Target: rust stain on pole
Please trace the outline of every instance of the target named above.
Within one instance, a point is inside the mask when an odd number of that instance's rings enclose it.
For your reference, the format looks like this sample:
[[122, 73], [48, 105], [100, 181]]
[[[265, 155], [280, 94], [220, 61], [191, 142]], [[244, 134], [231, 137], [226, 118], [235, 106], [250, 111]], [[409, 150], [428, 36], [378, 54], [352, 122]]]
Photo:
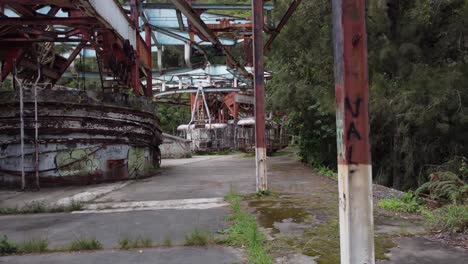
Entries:
[[333, 26], [334, 48], [336, 107], [337, 138], [340, 209], [340, 228], [341, 264], [375, 263], [373, 232], [372, 186], [371, 158], [369, 137], [368, 82], [367, 48], [365, 0], [333, 0]]
[[252, 3], [253, 38], [253, 55], [254, 77], [255, 103], [255, 129], [256, 151], [256, 167], [257, 191], [264, 191], [268, 189], [267, 181], [266, 160], [265, 128], [265, 94], [264, 71], [264, 64], [263, 29], [264, 22], [263, 11], [263, 0], [253, 0]]

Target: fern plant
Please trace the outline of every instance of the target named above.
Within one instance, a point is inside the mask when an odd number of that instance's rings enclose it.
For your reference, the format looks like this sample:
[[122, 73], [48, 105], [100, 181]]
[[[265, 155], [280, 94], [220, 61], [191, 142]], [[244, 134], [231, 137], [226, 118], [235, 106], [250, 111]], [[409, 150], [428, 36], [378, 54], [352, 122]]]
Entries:
[[455, 174], [455, 173], [447, 171], [433, 172], [429, 177], [431, 180], [423, 184], [417, 189], [415, 193], [417, 196], [421, 196], [424, 194], [428, 195], [431, 199], [441, 201], [449, 201], [454, 204], [463, 204], [467, 202], [468, 194], [468, 185]]

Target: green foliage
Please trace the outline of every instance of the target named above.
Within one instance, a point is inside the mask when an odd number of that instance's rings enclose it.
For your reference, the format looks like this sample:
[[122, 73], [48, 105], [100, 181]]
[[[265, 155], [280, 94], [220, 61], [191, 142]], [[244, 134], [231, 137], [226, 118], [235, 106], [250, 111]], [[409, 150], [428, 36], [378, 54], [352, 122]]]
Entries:
[[[370, 120], [374, 178], [378, 183], [400, 189], [414, 189], [427, 180], [429, 164], [441, 164], [458, 156], [468, 157], [468, 138], [466, 134], [468, 127], [468, 64], [468, 39], [463, 36], [468, 35], [468, 4], [465, 0], [445, 1], [416, 0], [411, 1], [381, 0], [368, 2], [368, 51], [370, 91]], [[336, 166], [336, 153], [334, 91], [331, 16], [331, 1], [319, 0], [315, 1], [304, 1], [276, 40], [267, 61], [268, 67], [274, 72], [273, 79], [267, 84], [268, 104], [269, 109], [289, 113], [289, 130], [298, 137], [299, 154], [305, 162], [315, 165], [324, 165], [332, 168]], [[277, 19], [284, 10], [288, 2], [279, 0], [274, 13]]]
[[248, 255], [248, 262], [252, 264], [271, 264], [273, 262], [264, 246], [265, 240], [265, 236], [258, 229], [255, 217], [241, 210], [241, 203], [242, 197], [238, 194], [232, 191], [231, 191], [226, 198], [230, 205], [233, 213], [228, 217], [231, 222], [231, 226], [225, 230], [227, 237], [224, 242], [231, 246], [246, 247]]
[[1, 238], [0, 239], [0, 255], [5, 255], [12, 254], [16, 253], [18, 249], [16, 244], [14, 242], [10, 241], [6, 235], [5, 235]]
[[383, 199], [378, 202], [378, 206], [386, 210], [399, 212], [412, 213], [418, 213], [422, 211], [423, 207], [418, 203], [415, 195], [411, 193], [406, 193], [401, 197], [403, 198], [395, 198]]
[[339, 179], [338, 178], [338, 176], [336, 172], [327, 167], [323, 166], [320, 166], [316, 168], [315, 167], [314, 171], [319, 174], [335, 180]]
[[455, 174], [451, 172], [445, 171], [438, 172], [430, 174], [430, 181], [423, 184], [416, 190], [415, 194], [419, 196], [423, 194], [428, 194], [430, 198], [435, 200], [442, 201], [449, 201], [454, 204], [466, 203], [468, 196], [468, 185]]
[[160, 104], [158, 108], [158, 112], [160, 120], [160, 123], [162, 131], [171, 134], [175, 135], [177, 132], [177, 127], [182, 124], [187, 124], [190, 120], [191, 113], [190, 112], [190, 107], [176, 106], [172, 105]]
[[185, 245], [188, 246], [205, 246], [212, 242], [213, 240], [211, 235], [207, 232], [201, 231], [197, 229], [195, 229], [195, 230], [185, 236]]
[[97, 250], [102, 249], [102, 245], [101, 242], [94, 238], [79, 238], [73, 241], [72, 241], [69, 247], [69, 250], [72, 251], [91, 250]]
[[31, 239], [23, 241], [21, 244], [18, 245], [18, 251], [22, 253], [40, 253], [47, 252], [48, 250], [49, 241], [46, 239]]
[[432, 212], [425, 212], [424, 215], [426, 218], [428, 227], [434, 231], [438, 231], [454, 233], [468, 233], [468, 205], [449, 205], [444, 207], [437, 209]]
[[147, 237], [137, 236], [139, 237], [133, 238], [125, 237], [119, 240], [119, 245], [120, 249], [127, 250], [137, 248], [148, 248], [152, 246], [153, 242], [151, 238]]

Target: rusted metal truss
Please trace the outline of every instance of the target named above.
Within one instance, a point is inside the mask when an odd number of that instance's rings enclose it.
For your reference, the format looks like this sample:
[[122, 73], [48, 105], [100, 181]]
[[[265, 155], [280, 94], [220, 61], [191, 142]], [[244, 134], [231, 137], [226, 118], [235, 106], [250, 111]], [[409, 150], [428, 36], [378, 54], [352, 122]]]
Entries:
[[[151, 81], [144, 87], [141, 81], [142, 77], [151, 80], [151, 39], [143, 40], [140, 35], [138, 22], [140, 14], [138, 10], [137, 0], [133, 0], [130, 14], [114, 1], [108, 1], [109, 9], [118, 12], [112, 14], [102, 8], [103, 1], [89, 0], [56, 0], [52, 1], [2, 0], [1, 4], [0, 31], [0, 60], [2, 64], [1, 80], [3, 81], [16, 65], [21, 78], [26, 81], [36, 78], [35, 74], [37, 67], [41, 67], [43, 73], [40, 82], [54, 85], [84, 47], [94, 49], [100, 65], [102, 78], [108, 76], [111, 80], [104, 82], [104, 88], [130, 87], [138, 94], [152, 95]], [[74, 48], [70, 50], [67, 59], [55, 49], [53, 43], [68, 43], [74, 43]], [[44, 57], [44, 50], [48, 51]], [[119, 27], [127, 30], [119, 30]]]

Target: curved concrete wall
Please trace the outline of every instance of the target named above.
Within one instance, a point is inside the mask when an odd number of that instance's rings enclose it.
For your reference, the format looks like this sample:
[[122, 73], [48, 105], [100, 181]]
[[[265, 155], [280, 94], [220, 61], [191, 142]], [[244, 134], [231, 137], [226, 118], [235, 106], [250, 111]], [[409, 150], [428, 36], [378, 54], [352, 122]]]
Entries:
[[[144, 97], [130, 97], [126, 95], [76, 91], [57, 91], [45, 90], [38, 92], [39, 156], [40, 186], [76, 184], [85, 184], [119, 180], [147, 176], [159, 165], [161, 156], [159, 148], [162, 138], [158, 120], [155, 114], [155, 106]], [[0, 92], [0, 186], [18, 186], [21, 180], [21, 158], [20, 135], [19, 96], [17, 92]], [[34, 97], [31, 91], [25, 91], [24, 99], [25, 133], [25, 168], [28, 186], [32, 186], [35, 181], [34, 149]]]

